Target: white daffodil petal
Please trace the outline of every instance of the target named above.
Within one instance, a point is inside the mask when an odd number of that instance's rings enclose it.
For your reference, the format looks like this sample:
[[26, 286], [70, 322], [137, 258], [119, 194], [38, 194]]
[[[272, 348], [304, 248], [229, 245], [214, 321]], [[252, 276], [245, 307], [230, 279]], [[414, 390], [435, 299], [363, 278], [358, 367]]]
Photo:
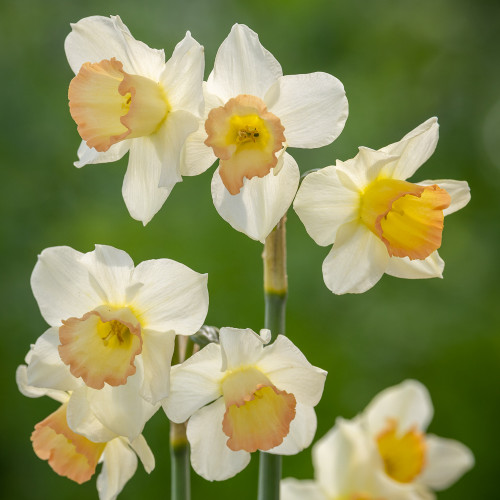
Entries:
[[204, 82], [204, 92], [205, 110], [203, 118], [198, 122], [198, 129], [187, 138], [183, 150], [181, 160], [181, 174], [184, 176], [192, 176], [200, 174], [206, 171], [217, 159], [212, 148], [208, 146], [204, 143], [208, 136], [205, 127], [205, 122], [210, 111], [214, 108], [224, 106], [224, 102], [217, 96], [206, 91], [206, 85]]
[[16, 370], [16, 382], [19, 390], [25, 397], [36, 398], [44, 396], [48, 396], [57, 401], [64, 403], [68, 400], [69, 396], [67, 392], [63, 391], [45, 388], [40, 388], [28, 385], [27, 365], [20, 365]]
[[390, 257], [383, 242], [378, 238], [362, 224], [354, 222], [340, 226], [333, 248], [325, 259], [322, 267], [325, 284], [334, 294], [355, 293], [362, 293], [374, 286], [380, 279], [385, 272]]
[[[369, 464], [376, 469], [367, 471], [369, 476], [368, 480], [371, 488], [376, 498], [396, 500], [435, 500], [435, 496], [432, 491], [417, 482], [409, 483], [401, 483], [392, 479], [382, 470], [376, 470], [377, 466], [373, 461]], [[368, 465], [365, 462], [364, 467]]]
[[215, 59], [214, 68], [207, 81], [207, 90], [211, 93], [218, 95], [225, 102], [236, 95], [247, 94], [253, 95], [263, 99], [267, 90], [282, 74], [281, 66], [271, 53], [260, 44], [258, 35], [245, 25], [235, 24], [228, 36], [220, 46]]
[[45, 249], [39, 256], [31, 277], [31, 286], [42, 315], [50, 326], [61, 326], [61, 320], [71, 317], [79, 317], [101, 304], [101, 299], [89, 282], [89, 273], [86, 267], [81, 261], [83, 254], [69, 247], [62, 246]]
[[[122, 193], [125, 203], [130, 214], [133, 218], [142, 222], [145, 226], [161, 208], [170, 193], [171, 189], [159, 187], [160, 179], [162, 171], [162, 159], [159, 158], [152, 136], [138, 137], [131, 143], [128, 167], [123, 182]], [[180, 174], [176, 174], [175, 178], [177, 182], [181, 180]]]
[[78, 149], [77, 153], [79, 160], [73, 163], [78, 169], [88, 164], [96, 164], [116, 161], [122, 158], [129, 150], [131, 141], [129, 140], [124, 140], [112, 145], [106, 152], [99, 152], [94, 149], [88, 147], [85, 141], [82, 141]]
[[138, 291], [133, 302], [134, 307], [142, 324], [147, 328], [160, 332], [173, 331], [177, 334], [186, 335], [194, 334], [202, 325], [208, 310], [208, 300], [207, 275], [197, 273], [186, 266], [175, 261], [167, 259], [158, 259], [142, 262], [136, 268], [133, 275], [134, 280], [145, 284]]
[[130, 448], [123, 438], [118, 438], [106, 444], [102, 457], [103, 461], [102, 469], [97, 479], [97, 488], [100, 500], [115, 500], [125, 485], [135, 472], [137, 468], [137, 456]]
[[106, 442], [118, 437], [117, 434], [106, 428], [96, 417], [91, 410], [87, 398], [87, 391], [84, 386], [79, 389], [74, 391], [71, 395], [67, 408], [67, 418], [68, 426], [75, 432], [86, 437], [88, 439], [95, 442]]
[[299, 184], [300, 173], [296, 162], [288, 153], [284, 153], [284, 164], [278, 175], [274, 175], [273, 170], [263, 178], [255, 177], [249, 180], [245, 178], [243, 187], [238, 195], [231, 195], [224, 185], [219, 174], [219, 168], [215, 172], [212, 181], [212, 195], [215, 207], [219, 213], [232, 227], [253, 239], [263, 242], [291, 205]]
[[129, 444], [138, 456], [142, 463], [147, 473], [150, 473], [155, 467], [155, 459], [153, 454], [145, 439], [142, 434], [135, 439]]
[[317, 480], [330, 497], [335, 498], [346, 492], [355, 493], [364, 489], [367, 476], [370, 472], [370, 452], [374, 451], [373, 445], [358, 420], [349, 421], [338, 417], [333, 428], [313, 446], [313, 461]]
[[390, 487], [387, 483], [386, 485], [387, 487], [383, 490], [382, 490], [385, 494], [394, 496], [387, 496], [387, 498], [394, 498], [394, 500], [436, 500], [437, 498], [433, 492], [423, 485], [419, 484], [413, 485], [413, 488], [395, 488], [393, 483]]
[[363, 415], [369, 431], [371, 435], [376, 435], [387, 427], [388, 419], [392, 419], [397, 421], [398, 432], [403, 433], [414, 427], [421, 431], [425, 431], [433, 415], [433, 408], [429, 393], [425, 386], [419, 382], [414, 380], [406, 380], [400, 384], [386, 389], [379, 393], [370, 403], [366, 408]]
[[298, 402], [311, 406], [317, 405], [322, 395], [326, 376], [326, 372], [310, 364], [300, 350], [285, 336], [279, 335], [273, 344], [265, 348], [263, 353], [258, 361], [257, 366], [271, 381], [279, 390], [283, 390], [293, 394]]
[[219, 345], [211, 343], [189, 358], [183, 364], [172, 367], [171, 374], [170, 394], [162, 403], [164, 411], [170, 420], [177, 423], [185, 422], [193, 413], [222, 396], [220, 383], [224, 374], [221, 370], [221, 350]]
[[470, 189], [468, 184], [466, 181], [448, 180], [426, 180], [416, 183], [419, 185], [429, 186], [430, 185], [437, 185], [448, 192], [451, 198], [450, 206], [443, 211], [445, 216], [455, 212], [466, 206], [471, 198]]
[[134, 375], [127, 378], [127, 384], [114, 387], [106, 385], [100, 390], [96, 390], [88, 388], [87, 398], [89, 402], [91, 410], [104, 426], [119, 435], [128, 437], [131, 441], [142, 433], [145, 424], [153, 415], [158, 409], [160, 405], [152, 405], [139, 396], [139, 393], [143, 378], [139, 372]]
[[187, 435], [191, 448], [191, 463], [194, 470], [201, 476], [208, 480], [222, 481], [234, 476], [248, 465], [251, 455], [245, 451], [231, 451], [226, 444], [228, 437], [222, 432], [222, 423], [224, 414], [226, 410], [224, 399], [220, 399], [209, 405], [202, 408], [191, 417], [187, 426]]
[[280, 498], [283, 500], [328, 500], [329, 498], [317, 483], [311, 480], [298, 480], [294, 478], [286, 478], [280, 482]]
[[293, 455], [298, 453], [310, 445], [315, 435], [317, 424], [317, 420], [314, 408], [297, 403], [296, 408], [296, 413], [295, 417], [290, 424], [290, 429], [288, 434], [280, 445], [266, 452], [279, 455]]
[[53, 327], [49, 329], [40, 336], [32, 347], [26, 358], [28, 364], [27, 371], [27, 383], [31, 386], [41, 388], [49, 388], [61, 391], [69, 391], [74, 390], [80, 386], [81, 382], [72, 375], [68, 367], [63, 363], [58, 352], [59, 340], [58, 328]]
[[359, 192], [348, 189], [340, 182], [334, 166], [330, 166], [311, 173], [304, 178], [295, 198], [293, 206], [308, 233], [318, 245], [329, 245], [334, 242], [338, 228], [345, 223], [350, 222], [359, 216], [360, 197]]
[[237, 368], [241, 366], [250, 366], [256, 363], [262, 355], [264, 350], [263, 339], [251, 329], [241, 329], [225, 327], [221, 329], [219, 334], [222, 359], [222, 370], [229, 371]]
[[418, 168], [432, 155], [436, 147], [439, 136], [439, 126], [437, 122], [437, 117], [432, 117], [407, 134], [398, 142], [392, 144], [380, 149], [380, 151], [393, 155], [399, 156], [398, 161], [384, 170], [384, 174], [388, 177], [401, 180], [405, 180], [413, 175]]
[[171, 190], [176, 183], [183, 180], [180, 174], [181, 155], [185, 142], [189, 135], [196, 131], [199, 123], [198, 118], [189, 112], [181, 110], [170, 112], [162, 128], [152, 138], [156, 147], [158, 156], [161, 160], [161, 174], [159, 180], [159, 187]]
[[217, 159], [211, 148], [204, 144], [204, 142], [207, 138], [207, 134], [204, 125], [204, 121], [201, 121], [198, 130], [188, 137], [184, 146], [181, 158], [181, 174], [184, 176], [191, 176], [198, 175], [206, 171]]
[[329, 498], [340, 496], [342, 492], [349, 491], [350, 476], [352, 473], [352, 465], [357, 457], [353, 457], [354, 449], [353, 444], [346, 431], [345, 425], [346, 421], [338, 417], [335, 426], [313, 446], [312, 452], [315, 475], [318, 482], [322, 487], [324, 491], [328, 493]]
[[360, 193], [373, 181], [378, 177], [381, 171], [385, 170], [393, 165], [397, 158], [386, 153], [361, 146], [358, 149], [358, 154], [353, 158], [343, 162], [337, 159], [335, 167], [338, 178], [345, 188], [355, 192]]
[[402, 258], [396, 257], [391, 257], [385, 273], [398, 278], [415, 279], [436, 278], [434, 277], [442, 278], [442, 275], [444, 267], [444, 262], [436, 250], [430, 256], [423, 260], [411, 260], [407, 257]]
[[182, 181], [180, 173], [180, 161], [182, 149], [186, 139], [198, 127], [198, 119], [188, 111], [178, 110], [169, 113], [164, 123], [156, 133], [148, 136], [136, 138], [131, 144], [128, 168], [123, 182], [122, 193], [128, 209], [132, 217], [146, 225], [162, 206], [176, 183]]
[[83, 255], [81, 261], [87, 268], [91, 276], [94, 280], [94, 286], [103, 291], [104, 302], [115, 304], [124, 304], [126, 300], [126, 291], [131, 281], [131, 277], [134, 266], [133, 261], [127, 253], [122, 250], [106, 245], [96, 245], [94, 252], [89, 252]]
[[72, 31], [67, 37], [64, 44], [68, 61], [75, 74], [79, 71], [81, 66], [86, 62], [96, 63], [106, 59], [110, 59], [114, 57], [122, 63], [124, 71], [128, 73], [141, 75], [156, 81], [165, 62], [165, 58], [163, 50], [152, 49], [142, 42], [133, 38], [128, 29], [118, 16], [105, 17], [101, 16], [92, 16], [83, 19], [76, 23], [71, 25]]
[[426, 441], [427, 447], [426, 464], [423, 473], [419, 476], [418, 481], [435, 490], [442, 490], [447, 488], [457, 480], [474, 465], [474, 457], [470, 449], [458, 441], [442, 438], [432, 435], [426, 435]]
[[143, 336], [142, 357], [144, 373], [144, 380], [140, 392], [141, 397], [150, 403], [155, 404], [161, 400], [168, 396], [169, 389], [170, 369], [171, 361], [175, 345], [175, 332], [159, 332], [147, 329], [143, 331]]
[[308, 74], [282, 76], [269, 91], [264, 99], [270, 112], [278, 116], [285, 129], [285, 136], [289, 147], [308, 148], [317, 148], [330, 144], [339, 136], [343, 129], [348, 115], [348, 104], [342, 83], [335, 77], [326, 73], [319, 72]]
[[203, 94], [202, 85], [204, 73], [204, 49], [197, 41], [192, 38], [188, 30], [184, 39], [178, 43], [174, 50], [172, 57], [167, 62], [161, 76], [161, 81], [166, 92], [167, 98], [172, 109], [189, 111], [191, 113], [198, 116], [203, 112]]

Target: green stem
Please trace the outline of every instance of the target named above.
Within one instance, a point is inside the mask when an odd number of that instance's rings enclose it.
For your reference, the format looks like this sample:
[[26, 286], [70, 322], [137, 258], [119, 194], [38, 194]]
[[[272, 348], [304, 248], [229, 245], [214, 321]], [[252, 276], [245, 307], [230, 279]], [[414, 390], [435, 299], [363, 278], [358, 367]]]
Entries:
[[282, 295], [267, 293], [269, 294], [265, 294], [265, 328], [271, 330], [273, 342], [279, 334], [284, 335], [285, 333], [286, 294]]
[[282, 469], [282, 456], [271, 454], [260, 451], [259, 471], [258, 500], [278, 500], [280, 497], [279, 492]]
[[170, 421], [170, 445], [171, 467], [171, 500], [190, 500], [191, 496], [190, 489], [190, 471], [189, 448], [189, 444], [186, 437], [186, 424], [177, 424]]
[[[171, 468], [171, 500], [190, 500], [191, 496], [190, 485], [190, 449], [186, 434], [186, 423], [178, 424], [170, 421], [170, 446]], [[189, 345], [189, 341], [187, 337], [181, 336], [177, 336], [176, 343], [176, 348], [173, 355], [172, 364], [177, 363], [182, 363], [186, 358], [186, 352]]]
[[[270, 235], [266, 238], [263, 255], [264, 267], [265, 320], [265, 327], [271, 330], [273, 341], [280, 334], [285, 335], [285, 317], [287, 293], [288, 289], [286, 269], [286, 235], [285, 230], [286, 214]], [[260, 452], [258, 494], [258, 500], [278, 500], [281, 476], [282, 464], [281, 456]]]

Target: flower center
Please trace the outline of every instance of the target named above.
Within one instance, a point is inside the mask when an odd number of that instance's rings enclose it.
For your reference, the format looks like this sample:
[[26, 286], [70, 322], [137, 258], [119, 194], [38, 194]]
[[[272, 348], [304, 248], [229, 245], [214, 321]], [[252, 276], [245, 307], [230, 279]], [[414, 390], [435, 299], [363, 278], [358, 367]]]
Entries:
[[242, 450], [253, 452], [257, 450], [269, 450], [281, 444], [284, 438], [289, 432], [290, 423], [295, 417], [296, 401], [294, 395], [277, 389], [262, 372], [255, 368], [249, 367], [229, 373], [222, 382], [222, 391], [226, 405], [226, 410], [223, 421], [223, 431], [228, 437], [227, 446], [234, 451]]
[[36, 425], [31, 437], [35, 453], [41, 460], [47, 460], [52, 469], [58, 474], [66, 477], [80, 484], [90, 479], [94, 473], [100, 457], [107, 443], [95, 443], [82, 436], [75, 433], [68, 427], [66, 415], [67, 404], [63, 404], [58, 410]]
[[373, 182], [365, 189], [361, 199], [360, 217], [367, 227], [383, 241], [391, 257], [408, 257], [412, 260], [418, 259], [422, 260], [426, 258], [441, 246], [444, 215], [443, 210], [449, 206], [451, 199], [447, 191], [436, 186], [421, 186], [404, 181], [389, 179], [380, 179]]
[[150, 79], [137, 75], [131, 75], [123, 71], [123, 64], [114, 58], [96, 63], [84, 63], [79, 72], [71, 81], [68, 92], [70, 112], [78, 127], [78, 132], [88, 146], [102, 152], [106, 151], [114, 144], [122, 140], [149, 135], [157, 131], [165, 119], [170, 109], [162, 86]]
[[106, 322], [99, 320], [97, 326], [98, 335], [100, 336], [103, 342], [106, 347], [120, 347], [122, 348], [131, 343], [131, 334], [129, 328], [124, 324], [117, 320], [113, 320]]
[[234, 195], [239, 193], [242, 186], [244, 178], [262, 177], [268, 174], [277, 163], [276, 153], [281, 150], [285, 141], [284, 129], [278, 117], [268, 111], [263, 101], [253, 95], [240, 95], [235, 98], [230, 99], [225, 105], [211, 110], [205, 123], [205, 128], [208, 136], [205, 144], [213, 149], [214, 153], [220, 160], [220, 166], [219, 173], [224, 184], [230, 193]]
[[260, 135], [258, 129], [247, 124], [243, 127], [238, 130], [238, 134], [237, 141], [240, 145], [247, 142], [251, 142], [255, 143], [258, 139]]
[[87, 386], [97, 389], [102, 389], [105, 383], [114, 386], [125, 384], [127, 377], [134, 374], [136, 370], [134, 363], [135, 356], [141, 353], [142, 347], [141, 326], [129, 308], [113, 309], [107, 306], [101, 306], [80, 318], [71, 318], [63, 322], [59, 330], [60, 343], [59, 353], [63, 362], [69, 366], [72, 374], [76, 377], [81, 377]]
[[397, 433], [397, 421], [390, 419], [386, 428], [377, 436], [377, 444], [380, 455], [383, 460], [386, 473], [393, 479], [402, 483], [408, 483], [418, 476], [424, 467], [426, 451], [425, 435], [416, 429], [412, 429], [403, 434]]
[[230, 117], [229, 122], [229, 129], [226, 138], [226, 144], [236, 146], [236, 151], [240, 151], [251, 149], [261, 149], [266, 147], [270, 138], [269, 132], [263, 119], [254, 113], [249, 115], [241, 116], [235, 115]]

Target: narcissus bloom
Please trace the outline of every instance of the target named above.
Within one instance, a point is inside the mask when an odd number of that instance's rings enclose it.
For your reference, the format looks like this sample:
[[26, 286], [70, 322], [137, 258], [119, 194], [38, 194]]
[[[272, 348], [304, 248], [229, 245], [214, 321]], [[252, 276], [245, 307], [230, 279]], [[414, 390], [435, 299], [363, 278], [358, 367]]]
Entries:
[[325, 73], [283, 76], [280, 64], [260, 43], [257, 34], [244, 25], [236, 24], [218, 50], [213, 70], [204, 88], [205, 102], [205, 113], [197, 131], [189, 137], [184, 150], [185, 167], [191, 172], [203, 172], [219, 158], [219, 166], [212, 179], [212, 194], [215, 206], [220, 215], [236, 229], [257, 240], [264, 241], [290, 206], [298, 186], [300, 174], [296, 162], [285, 150], [288, 146], [302, 148], [317, 148], [331, 143], [341, 132], [347, 119], [348, 107], [343, 86], [335, 77]]
[[387, 389], [376, 396], [360, 417], [367, 434], [375, 445], [378, 452], [378, 468], [386, 477], [410, 490], [417, 491], [429, 491], [429, 498], [434, 498], [429, 490], [441, 490], [447, 488], [474, 465], [474, 458], [470, 450], [458, 441], [438, 437], [425, 432], [433, 414], [433, 406], [427, 389], [418, 381], [408, 380], [398, 385]]
[[166, 259], [144, 261], [136, 267], [128, 254], [112, 247], [96, 245], [95, 251], [83, 254], [68, 247], [55, 247], [44, 250], [39, 257], [31, 278], [32, 289], [44, 318], [51, 326], [32, 347], [27, 359], [28, 384], [37, 387], [47, 387], [64, 391], [72, 391], [67, 410], [69, 424], [72, 430], [94, 441], [99, 441], [100, 437], [87, 427], [83, 415], [91, 415], [116, 434], [134, 439], [142, 430], [145, 423], [159, 407], [159, 401], [168, 395], [170, 365], [176, 334], [191, 335], [202, 326], [208, 307], [207, 276], [195, 272], [180, 263]]
[[[65, 40], [65, 49], [69, 63], [76, 76], [70, 83], [68, 95], [71, 114], [78, 126], [78, 131], [83, 141], [78, 151], [79, 161], [74, 164], [79, 168], [87, 164], [115, 161], [129, 152], [129, 162], [122, 189], [124, 200], [132, 217], [146, 224], [162, 206], [175, 184], [181, 180], [180, 155], [187, 136], [197, 129], [200, 115], [203, 111], [203, 99], [202, 86], [204, 67], [203, 47], [192, 38], [189, 32], [176, 47], [170, 60], [165, 63], [164, 51], [153, 49], [134, 38], [118, 16], [91, 16], [72, 25], [72, 31]], [[184, 175], [195, 175], [185, 166]]]
[[435, 500], [434, 490], [441, 490], [448, 487], [474, 465], [474, 459], [470, 449], [456, 441], [424, 433], [432, 417], [433, 409], [427, 389], [417, 381], [409, 380], [397, 386], [386, 389], [376, 396], [363, 413], [350, 421], [339, 418], [333, 428], [313, 446], [313, 459], [315, 471], [315, 480], [299, 481], [290, 477], [281, 482], [282, 500], [405, 500]]
[[313, 408], [320, 400], [325, 382], [326, 372], [311, 365], [290, 340], [283, 336], [278, 336], [274, 344], [266, 345], [270, 339], [270, 330], [263, 330], [260, 336], [249, 329], [222, 328], [220, 332], [220, 344], [209, 344], [182, 364], [172, 368], [171, 379], [171, 393], [162, 405], [170, 420], [180, 424], [188, 419], [187, 436], [191, 446], [191, 463], [197, 473], [209, 480], [224, 480], [240, 472], [250, 462], [250, 453], [259, 450], [282, 455], [296, 454], [311, 444], [316, 428], [316, 416]]
[[27, 379], [27, 367], [21, 364], [16, 373], [16, 378], [20, 392], [29, 397], [38, 397], [47, 395], [62, 403], [58, 409], [42, 421], [35, 425], [31, 438], [36, 455], [43, 460], [47, 460], [52, 469], [58, 474], [81, 484], [87, 481], [94, 475], [98, 463], [102, 463], [102, 468], [97, 480], [97, 487], [100, 500], [114, 500], [137, 469], [137, 455], [141, 460], [148, 474], [154, 469], [155, 463], [154, 457], [143, 436], [140, 435], [132, 441], [117, 435], [107, 429], [94, 419], [88, 420], [87, 425], [99, 428], [98, 433], [107, 438], [103, 442], [93, 442], [71, 430], [67, 422], [67, 409], [70, 396], [67, 392], [51, 389], [34, 387], [29, 385]]
[[414, 492], [401, 487], [383, 475], [378, 473], [376, 465], [375, 446], [368, 438], [358, 420], [350, 421], [339, 418], [333, 428], [313, 446], [312, 452], [315, 475], [315, 480], [299, 480], [292, 478], [286, 478], [281, 483], [281, 500], [421, 500], [425, 498]]
[[436, 251], [441, 245], [444, 216], [454, 212], [465, 206], [471, 198], [467, 182], [451, 180], [427, 180], [415, 184], [406, 181], [433, 153], [438, 140], [437, 118], [431, 118], [408, 134], [400, 141], [377, 151], [362, 147], [355, 158], [314, 172], [306, 176], [294, 202], [294, 208], [311, 236], [320, 246], [335, 244], [323, 263], [323, 275], [327, 287], [336, 294], [364, 292], [376, 284], [384, 273], [403, 278], [421, 278], [442, 277], [444, 263]]

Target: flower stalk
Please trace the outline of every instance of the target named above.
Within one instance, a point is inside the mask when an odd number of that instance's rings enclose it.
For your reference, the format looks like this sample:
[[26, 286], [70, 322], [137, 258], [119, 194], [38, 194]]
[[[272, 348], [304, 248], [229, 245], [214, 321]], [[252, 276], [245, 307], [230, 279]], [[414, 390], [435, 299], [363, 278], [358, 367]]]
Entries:
[[190, 475], [189, 444], [186, 435], [186, 424], [177, 424], [170, 421], [170, 445], [171, 467], [171, 500], [190, 500], [191, 496], [190, 487]]
[[[285, 331], [286, 302], [288, 287], [286, 268], [286, 233], [285, 229], [286, 219], [286, 213], [276, 227], [265, 240], [263, 255], [264, 273], [265, 317], [265, 327], [271, 330], [273, 342], [279, 334], [284, 335]], [[282, 461], [281, 456], [260, 451], [258, 494], [258, 500], [279, 500], [279, 492], [282, 469]]]
[[279, 222], [275, 229], [266, 237], [263, 254], [264, 273], [265, 315], [265, 327], [271, 330], [273, 342], [279, 334], [285, 335], [285, 316], [288, 285], [286, 269], [286, 230], [285, 232], [286, 214]]
[[[190, 479], [190, 449], [186, 433], [186, 422], [182, 423], [177, 423], [170, 421], [170, 447], [171, 469], [171, 500], [190, 500], [191, 496]], [[185, 360], [188, 343], [188, 337], [178, 336], [176, 349], [174, 355], [175, 361], [181, 363]]]

